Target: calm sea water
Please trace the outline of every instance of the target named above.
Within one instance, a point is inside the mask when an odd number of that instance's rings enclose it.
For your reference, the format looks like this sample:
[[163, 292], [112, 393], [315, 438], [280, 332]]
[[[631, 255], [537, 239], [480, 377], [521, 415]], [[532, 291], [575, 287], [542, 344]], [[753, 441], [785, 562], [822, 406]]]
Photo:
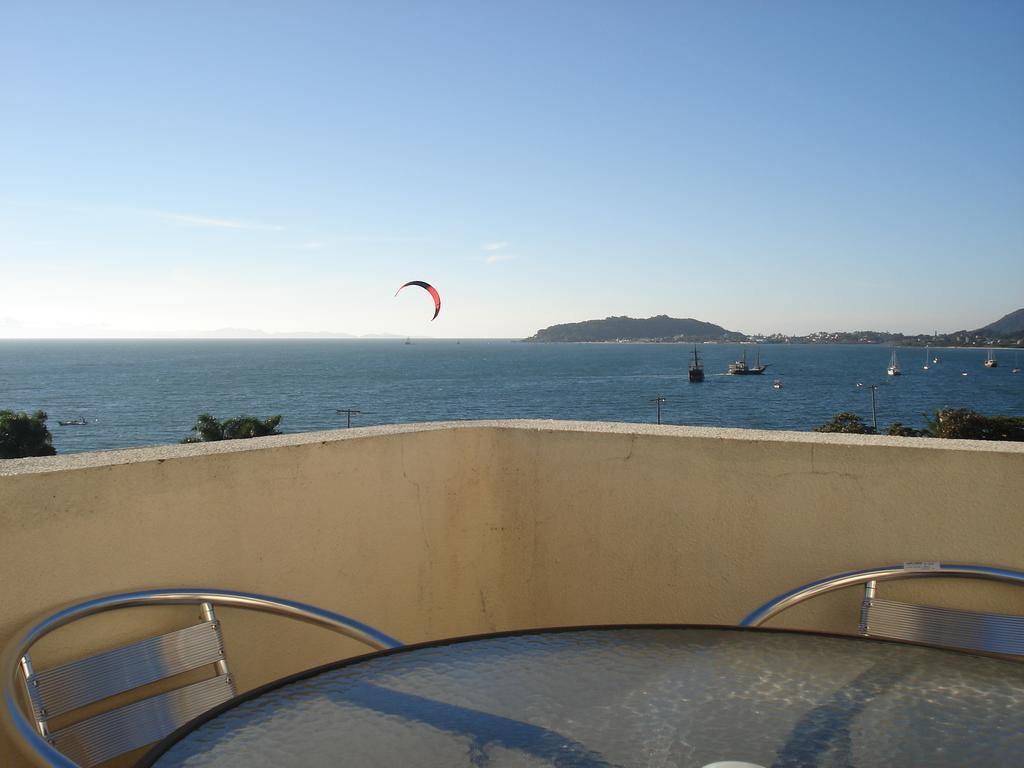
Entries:
[[[760, 358], [770, 366], [765, 376], [735, 377], [723, 375], [729, 362], [740, 356], [740, 345], [700, 345], [708, 376], [704, 384], [687, 383], [688, 346], [663, 344], [530, 344], [508, 341], [435, 341], [289, 340], [285, 341], [165, 340], [161, 341], [0, 341], [0, 408], [48, 411], [56, 449], [61, 453], [176, 442], [188, 434], [197, 414], [208, 411], [217, 416], [283, 414], [282, 432], [308, 431], [345, 426], [335, 408], [362, 409], [352, 425], [483, 418], [536, 418], [655, 422], [655, 396], [669, 398], [662, 406], [662, 423], [776, 429], [810, 430], [840, 411], [854, 411], [871, 420], [869, 384], [876, 382], [879, 425], [883, 429], [895, 421], [923, 427], [923, 414], [939, 407], [967, 407], [989, 414], [1024, 415], [1024, 374], [1011, 374], [1015, 352], [1000, 352], [998, 369], [983, 368], [984, 350], [940, 349], [942, 363], [922, 371], [926, 351], [915, 347], [899, 350], [903, 377], [886, 377], [890, 349], [877, 346], [765, 345]], [[56, 421], [86, 417], [88, 426], [58, 426]], [[774, 378], [782, 379], [783, 389], [772, 389]]]

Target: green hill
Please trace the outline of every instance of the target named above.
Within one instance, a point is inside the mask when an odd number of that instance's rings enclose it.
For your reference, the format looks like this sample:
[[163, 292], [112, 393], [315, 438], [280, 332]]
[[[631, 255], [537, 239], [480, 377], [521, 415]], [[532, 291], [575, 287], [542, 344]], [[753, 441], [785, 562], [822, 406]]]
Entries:
[[526, 340], [536, 342], [603, 342], [623, 340], [673, 341], [738, 340], [745, 338], [743, 334], [727, 330], [717, 325], [689, 318], [681, 319], [660, 315], [645, 319], [622, 316], [580, 322], [555, 325], [540, 330]]
[[1015, 338], [1024, 337], [1024, 307], [1008, 314], [996, 321], [988, 325], [971, 332], [973, 334], [1001, 338]]

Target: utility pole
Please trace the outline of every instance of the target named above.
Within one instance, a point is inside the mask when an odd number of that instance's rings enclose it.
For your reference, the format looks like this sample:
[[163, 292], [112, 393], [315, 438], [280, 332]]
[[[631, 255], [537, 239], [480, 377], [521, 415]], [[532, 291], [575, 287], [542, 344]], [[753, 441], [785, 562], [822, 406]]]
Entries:
[[667, 398], [659, 395], [654, 399], [650, 401], [656, 403], [657, 411], [657, 422], [660, 426], [661, 422], [661, 406], [663, 402], [666, 402]]
[[871, 392], [872, 416], [873, 428], [877, 434], [878, 429], [876, 404], [876, 395], [877, 385], [871, 384], [869, 388]]
[[336, 414], [345, 414], [347, 418], [347, 422], [346, 427], [349, 428], [351, 427], [351, 420], [353, 414], [358, 415], [363, 413], [362, 411], [355, 409], [349, 408], [344, 409], [336, 409]]

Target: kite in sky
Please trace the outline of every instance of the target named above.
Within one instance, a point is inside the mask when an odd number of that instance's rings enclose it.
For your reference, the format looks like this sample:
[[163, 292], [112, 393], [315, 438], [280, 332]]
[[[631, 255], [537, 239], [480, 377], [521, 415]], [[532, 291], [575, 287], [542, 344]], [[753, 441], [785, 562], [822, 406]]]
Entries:
[[406, 283], [399, 288], [395, 295], [396, 297], [403, 288], [410, 286], [417, 286], [426, 290], [432, 297], [434, 302], [435, 310], [432, 320], [436, 319], [439, 313], [441, 305], [441, 299], [436, 289], [431, 285], [423, 281], [414, 280]]

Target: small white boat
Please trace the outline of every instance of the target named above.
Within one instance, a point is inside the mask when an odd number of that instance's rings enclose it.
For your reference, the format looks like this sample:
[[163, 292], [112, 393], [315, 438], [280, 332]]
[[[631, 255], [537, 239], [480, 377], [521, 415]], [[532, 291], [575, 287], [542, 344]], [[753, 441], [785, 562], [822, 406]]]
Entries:
[[774, 381], [773, 379], [772, 387], [777, 390], [782, 389], [783, 387], [782, 381], [779, 379], [775, 379]]
[[887, 370], [887, 375], [892, 376], [897, 376], [901, 375], [901, 371], [899, 367], [895, 345], [893, 346], [890, 364]]
[[929, 368], [929, 348], [927, 344], [926, 346], [925, 361], [923, 366], [923, 370], [928, 370]]

